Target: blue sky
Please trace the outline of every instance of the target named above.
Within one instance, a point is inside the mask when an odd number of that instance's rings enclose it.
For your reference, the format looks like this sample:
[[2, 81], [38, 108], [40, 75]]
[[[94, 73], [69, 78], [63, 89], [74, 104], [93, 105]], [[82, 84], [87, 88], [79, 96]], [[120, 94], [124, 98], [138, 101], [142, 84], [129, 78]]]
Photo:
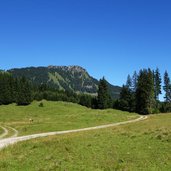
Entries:
[[79, 65], [85, 68], [93, 76], [98, 79], [105, 76], [108, 81], [116, 85], [122, 85], [125, 81], [128, 74], [132, 74], [134, 70], [150, 67], [153, 69], [158, 67], [162, 73], [167, 69], [171, 75], [171, 0], [23, 0], [1, 0], [0, 5], [0, 69], [6, 69], [18, 67], [33, 66], [64, 65]]

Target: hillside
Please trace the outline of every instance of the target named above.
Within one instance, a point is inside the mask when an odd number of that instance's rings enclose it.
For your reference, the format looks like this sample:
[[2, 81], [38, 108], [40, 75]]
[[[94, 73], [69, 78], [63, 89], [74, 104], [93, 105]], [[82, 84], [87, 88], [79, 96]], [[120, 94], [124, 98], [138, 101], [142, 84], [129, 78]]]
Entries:
[[[90, 76], [87, 71], [83, 68], [79, 66], [49, 66], [47, 67], [37, 67], [17, 68], [9, 70], [8, 71], [15, 77], [19, 77], [24, 76], [35, 84], [37, 85], [46, 84], [50, 87], [57, 89], [64, 90], [70, 90], [79, 93], [85, 93], [96, 94], [98, 89], [98, 80]], [[108, 82], [110, 92], [113, 98], [118, 98], [120, 93], [120, 89], [122, 89], [118, 86], [114, 86], [109, 83]]]
[[[61, 170], [73, 171], [77, 170], [92, 171], [140, 171], [170, 171], [171, 165], [171, 113], [165, 114], [151, 115], [144, 121], [133, 123], [102, 129], [73, 133], [49, 136], [25, 141], [14, 144], [0, 150], [0, 171], [33, 171], [37, 170], [48, 171], [52, 170], [56, 171]], [[14, 130], [18, 130], [18, 136], [29, 135], [48, 132], [72, 130], [103, 125], [112, 123], [116, 123], [135, 119], [139, 117], [137, 114], [110, 109], [104, 110], [97, 110], [91, 109], [72, 103], [43, 101], [45, 107], [39, 107], [39, 102], [34, 101], [30, 106], [18, 106], [14, 104], [0, 106], [0, 125], [7, 129], [9, 132], [4, 138], [14, 136]], [[4, 131], [0, 129], [0, 135], [1, 137]], [[33, 123], [30, 123], [29, 118], [33, 119]], [[0, 139], [1, 143], [2, 143], [4, 139]]]
[[[76, 129], [101, 125], [124, 121], [133, 119], [138, 117], [138, 115], [134, 113], [124, 112], [117, 110], [110, 109], [102, 110], [93, 109], [87, 108], [77, 104], [64, 102], [55, 102], [43, 100], [42, 102], [44, 105], [43, 107], [39, 107], [40, 102], [35, 101], [27, 106], [16, 106], [15, 104], [5, 105], [1, 106], [0, 111], [0, 132], [2, 132], [1, 125], [2, 125], [11, 132], [12, 132], [6, 125], [10, 126], [16, 129], [19, 133], [19, 135], [28, 135], [36, 133], [40, 133], [47, 132], [65, 130]], [[33, 122], [30, 125], [29, 118], [33, 118]]]

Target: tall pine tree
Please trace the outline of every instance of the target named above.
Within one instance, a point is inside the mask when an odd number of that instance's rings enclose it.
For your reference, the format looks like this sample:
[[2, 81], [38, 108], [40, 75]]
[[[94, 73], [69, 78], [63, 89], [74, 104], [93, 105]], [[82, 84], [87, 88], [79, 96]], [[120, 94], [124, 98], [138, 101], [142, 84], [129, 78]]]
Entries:
[[9, 104], [13, 102], [13, 96], [12, 92], [13, 86], [13, 80], [12, 76], [8, 73], [4, 72], [1, 72], [0, 75], [0, 104]]
[[130, 75], [128, 75], [126, 83], [126, 87], [124, 84], [121, 90], [119, 102], [119, 107], [120, 109], [125, 111], [134, 112], [135, 110], [135, 93], [133, 89], [133, 83], [132, 79]]
[[132, 80], [130, 75], [128, 75], [127, 78], [126, 85], [128, 88], [129, 89], [133, 88], [132, 87]]
[[110, 108], [112, 104], [111, 100], [112, 102], [112, 100], [109, 94], [109, 92], [107, 82], [103, 76], [102, 80], [101, 78], [99, 82], [98, 96], [97, 100], [98, 106], [99, 109], [103, 109]]
[[136, 93], [136, 111], [141, 114], [147, 114], [152, 113], [155, 104], [154, 93], [154, 89], [153, 72], [149, 69], [142, 69], [144, 70], [140, 70], [139, 77], [138, 76], [138, 81]]
[[161, 77], [159, 69], [157, 68], [154, 73], [154, 86], [155, 98], [157, 102], [159, 100], [159, 96], [161, 93]]
[[171, 102], [171, 85], [169, 76], [167, 71], [165, 71], [164, 76], [164, 84], [163, 88], [165, 92], [165, 96], [164, 99], [165, 97], [165, 102], [168, 102], [166, 103]]
[[120, 94], [119, 105], [119, 109], [126, 111], [130, 111], [130, 106], [131, 92], [127, 84], [126, 86], [124, 85], [123, 84]]
[[136, 71], [134, 71], [134, 73], [132, 77], [132, 91], [135, 92], [136, 92], [137, 86], [138, 76]]
[[30, 83], [24, 78], [26, 77], [22, 77], [19, 82], [18, 89], [17, 104], [20, 105], [27, 105], [31, 103], [32, 101], [32, 91]]

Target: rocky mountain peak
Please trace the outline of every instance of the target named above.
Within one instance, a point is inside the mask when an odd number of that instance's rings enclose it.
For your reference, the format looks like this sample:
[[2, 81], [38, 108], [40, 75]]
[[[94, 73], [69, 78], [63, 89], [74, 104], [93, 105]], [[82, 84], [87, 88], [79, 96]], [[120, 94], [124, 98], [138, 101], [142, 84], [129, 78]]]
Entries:
[[58, 66], [50, 65], [49, 64], [48, 69], [61, 69], [66, 71], [70, 71], [81, 72], [87, 72], [86, 69], [83, 68], [77, 65], [63, 66]]
[[[51, 88], [55, 89], [62, 90], [72, 91], [78, 93], [88, 93], [93, 95], [97, 94], [98, 88], [98, 80], [90, 76], [87, 71], [83, 68], [77, 65], [63, 66], [57, 66], [51, 65], [47, 67], [35, 67], [17, 68], [9, 70], [7, 71], [10, 73], [15, 77], [20, 77], [24, 76], [34, 84], [37, 85], [45, 84]], [[110, 92], [113, 98], [118, 98], [119, 96], [120, 91], [120, 87], [116, 86], [114, 86], [108, 83], [109, 89]]]

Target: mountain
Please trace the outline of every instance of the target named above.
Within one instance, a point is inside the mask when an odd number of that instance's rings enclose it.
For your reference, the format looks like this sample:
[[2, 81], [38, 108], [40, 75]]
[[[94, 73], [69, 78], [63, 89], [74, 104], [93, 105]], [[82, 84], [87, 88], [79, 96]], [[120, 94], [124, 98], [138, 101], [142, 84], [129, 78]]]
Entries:
[[[70, 90], [78, 93], [82, 93], [97, 94], [98, 86], [98, 80], [90, 76], [87, 71], [83, 68], [79, 66], [50, 66], [46, 67], [35, 67], [19, 68], [15, 68], [7, 71], [10, 73], [15, 77], [20, 77], [24, 76], [35, 84], [37, 85], [46, 84], [50, 87], [57, 89], [64, 90]], [[118, 98], [120, 93], [121, 88], [118, 86], [114, 86], [109, 83], [108, 82], [109, 89], [112, 97], [114, 98]]]

